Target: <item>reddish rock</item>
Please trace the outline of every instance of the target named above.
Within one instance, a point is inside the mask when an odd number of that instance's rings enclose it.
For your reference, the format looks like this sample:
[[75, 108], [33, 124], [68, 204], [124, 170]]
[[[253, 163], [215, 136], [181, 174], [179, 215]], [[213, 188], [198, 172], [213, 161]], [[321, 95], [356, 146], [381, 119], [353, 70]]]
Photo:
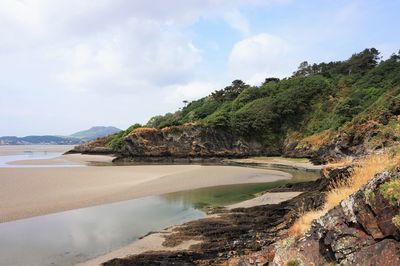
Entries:
[[274, 265], [285, 265], [291, 261], [295, 262], [299, 265], [323, 265], [329, 263], [340, 263], [340, 265], [399, 265], [400, 251], [400, 230], [393, 224], [392, 220], [395, 215], [400, 213], [400, 207], [391, 205], [381, 194], [379, 188], [382, 184], [396, 178], [400, 178], [399, 169], [392, 172], [384, 172], [376, 175], [368, 184], [345, 200], [325, 215], [314, 222], [308, 234], [299, 241], [287, 239], [281, 241], [276, 244], [276, 255], [274, 259]]

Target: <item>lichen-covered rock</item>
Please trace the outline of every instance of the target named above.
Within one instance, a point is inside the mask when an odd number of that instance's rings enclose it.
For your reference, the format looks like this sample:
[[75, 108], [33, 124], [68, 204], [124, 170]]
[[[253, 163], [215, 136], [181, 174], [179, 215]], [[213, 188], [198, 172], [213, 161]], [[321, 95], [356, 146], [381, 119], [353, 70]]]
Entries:
[[381, 193], [380, 186], [385, 183], [400, 178], [400, 173], [398, 169], [391, 172], [383, 172], [375, 176], [370, 182], [357, 192], [352, 195], [322, 217], [314, 222], [308, 234], [301, 239], [289, 245], [285, 244], [284, 240], [276, 243], [276, 255], [274, 259], [274, 265], [285, 265], [289, 261], [295, 261], [300, 265], [321, 265], [331, 263], [339, 263], [343, 265], [400, 265], [400, 230], [393, 221], [394, 217], [400, 213], [400, 206], [391, 204]]

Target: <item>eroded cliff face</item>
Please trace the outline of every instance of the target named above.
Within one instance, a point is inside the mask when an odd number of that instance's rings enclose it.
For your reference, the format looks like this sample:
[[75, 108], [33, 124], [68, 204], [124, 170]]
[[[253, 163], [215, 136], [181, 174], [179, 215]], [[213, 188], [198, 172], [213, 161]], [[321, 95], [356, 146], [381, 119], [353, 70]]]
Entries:
[[[365, 186], [319, 219], [314, 222], [310, 231], [302, 238], [296, 241], [293, 236], [282, 240], [276, 244], [273, 265], [287, 265], [291, 263], [295, 265], [325, 265], [331, 263], [338, 263], [342, 265], [400, 265], [400, 224], [397, 224], [396, 219], [400, 213], [400, 208], [399, 204], [391, 202], [389, 197], [383, 195], [382, 186], [400, 178], [400, 173], [398, 169], [391, 172], [384, 172], [377, 175]], [[394, 188], [388, 193], [400, 193]]]
[[120, 159], [133, 160], [164, 160], [178, 158], [183, 158], [188, 159], [193, 158], [221, 158], [253, 156], [266, 154], [279, 155], [279, 150], [275, 148], [265, 147], [258, 142], [244, 139], [224, 130], [196, 125], [186, 125], [184, 126], [177, 126], [160, 129], [148, 128], [139, 128], [133, 131], [123, 139], [123, 144], [119, 149], [115, 150], [109, 149], [104, 141], [99, 140], [76, 147], [72, 152], [91, 153], [115, 153]]
[[133, 157], [174, 157], [178, 158], [193, 157], [207, 158], [212, 157], [240, 157], [263, 154], [267, 150], [261, 144], [255, 141], [247, 141], [242, 138], [237, 137], [233, 134], [219, 129], [203, 127], [204, 126], [180, 126], [164, 128], [160, 130], [154, 129], [138, 129], [134, 131], [126, 137], [124, 148], [121, 152], [126, 156]]

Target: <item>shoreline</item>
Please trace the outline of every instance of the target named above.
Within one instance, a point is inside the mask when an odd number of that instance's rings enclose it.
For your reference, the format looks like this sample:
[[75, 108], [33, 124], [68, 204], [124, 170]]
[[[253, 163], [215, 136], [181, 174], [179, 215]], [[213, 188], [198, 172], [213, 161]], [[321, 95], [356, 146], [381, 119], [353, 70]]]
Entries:
[[[260, 183], [291, 179], [294, 176], [284, 170], [294, 170], [313, 171], [320, 168], [307, 168], [307, 162], [298, 162], [285, 158], [277, 164], [272, 165], [264, 159], [260, 162], [254, 162], [254, 158], [225, 161], [221, 164], [211, 165], [186, 164], [160, 165], [155, 164], [141, 165], [109, 166], [114, 157], [103, 155], [65, 154], [49, 159], [24, 160], [11, 162], [10, 164], [28, 166], [23, 168], [6, 168], [0, 169], [0, 181], [7, 184], [1, 188], [6, 192], [0, 194], [0, 200], [6, 203], [0, 206], [0, 222], [6, 222], [73, 209], [93, 206], [148, 196], [207, 187], [236, 184]], [[201, 244], [200, 239], [188, 239], [169, 247], [163, 245], [164, 241], [182, 225], [173, 225], [159, 232], [150, 234], [132, 243], [78, 265], [96, 265], [117, 258], [123, 258], [130, 255], [136, 255], [146, 252], [171, 252], [187, 250], [194, 245]], [[225, 206], [224, 210], [228, 212], [235, 208], [246, 208], [271, 204], [278, 204], [298, 196], [303, 192], [283, 192], [265, 193], [257, 197], [231, 205]], [[72, 163], [86, 167], [71, 168], [64, 167]], [[41, 165], [55, 165], [60, 166], [55, 168], [47, 167], [34, 167]], [[21, 200], [17, 193], [22, 193], [25, 198]], [[214, 218], [216, 215], [207, 215], [205, 219]], [[278, 166], [278, 170], [265, 169], [271, 167]], [[11, 200], [14, 204], [8, 204], [3, 199]], [[276, 163], [277, 158], [270, 158]], [[47, 202], [53, 202], [50, 207]]]
[[4, 222], [68, 210], [99, 205], [103, 204], [144, 197], [200, 188], [234, 184], [261, 183], [290, 179], [293, 175], [281, 171], [229, 166], [174, 165], [154, 165], [150, 166], [103, 166], [40, 168], [42, 167], [6, 168], [0, 168], [0, 181], [2, 185], [0, 189], [0, 215], [0, 222]]
[[63, 153], [69, 150], [74, 148], [75, 145], [0, 145], [0, 155], [15, 155], [20, 154], [26, 152], [56, 152]]
[[[137, 255], [147, 252], [168, 252], [185, 251], [190, 250], [191, 246], [203, 243], [201, 240], [193, 239], [185, 240], [173, 246], [168, 246], [164, 245], [166, 238], [170, 236], [178, 229], [185, 224], [179, 224], [177, 225], [172, 225], [158, 232], [151, 232], [127, 245], [121, 247], [117, 249], [83, 262], [76, 264], [79, 266], [96, 266], [114, 259], [122, 259], [130, 256]], [[237, 203], [224, 206], [223, 209], [229, 211], [238, 208], [248, 208], [265, 205], [274, 204], [278, 204], [291, 199], [303, 193], [304, 192], [267, 192], [248, 200], [242, 201]], [[206, 217], [194, 220], [194, 221], [203, 219], [220, 217], [218, 214], [206, 214]]]

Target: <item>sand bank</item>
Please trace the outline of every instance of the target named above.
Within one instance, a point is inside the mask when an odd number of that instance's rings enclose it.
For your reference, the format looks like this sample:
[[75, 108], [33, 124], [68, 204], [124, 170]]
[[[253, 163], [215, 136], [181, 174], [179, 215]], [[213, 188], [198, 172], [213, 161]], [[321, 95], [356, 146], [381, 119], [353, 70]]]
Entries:
[[56, 165], [60, 166], [65, 165], [72, 166], [76, 165], [77, 166], [81, 166], [94, 164], [101, 163], [111, 163], [115, 157], [103, 155], [94, 155], [72, 154], [61, 155], [61, 156], [49, 159], [43, 159], [21, 160], [14, 161], [7, 164], [12, 165], [22, 165], [27, 166], [25, 165], [40, 166], [40, 165], [47, 166], [52, 166]]
[[265, 193], [260, 196], [256, 197], [252, 199], [237, 203], [226, 206], [227, 209], [244, 208], [246, 208], [268, 204], [277, 204], [295, 197], [301, 194], [303, 192], [278, 192], [276, 193]]
[[225, 161], [229, 163], [233, 163], [247, 165], [252, 165], [262, 167], [275, 167], [291, 169], [306, 170], [320, 170], [324, 167], [321, 165], [315, 165], [311, 163], [309, 159], [303, 158], [296, 158], [274, 157], [251, 157], [253, 158], [237, 159], [226, 159]]
[[115, 258], [123, 258], [132, 255], [136, 255], [148, 251], [169, 251], [186, 250], [190, 248], [190, 246], [200, 243], [200, 241], [194, 240], [190, 240], [184, 241], [180, 244], [176, 246], [172, 247], [166, 247], [162, 245], [165, 239], [164, 237], [172, 232], [172, 228], [175, 227], [171, 227], [163, 231], [151, 234], [128, 245], [123, 247], [101, 256], [95, 258], [85, 262], [77, 264], [77, 266], [95, 266], [100, 265], [105, 262]]
[[172, 165], [147, 165], [145, 166], [108, 166], [96, 167], [92, 166], [71, 168], [72, 167], [43, 168], [39, 167], [31, 168], [0, 168], [0, 222], [24, 218], [61, 211], [142, 197], [198, 188], [231, 184], [256, 183], [269, 182], [291, 178], [290, 174], [280, 171], [229, 166]]

